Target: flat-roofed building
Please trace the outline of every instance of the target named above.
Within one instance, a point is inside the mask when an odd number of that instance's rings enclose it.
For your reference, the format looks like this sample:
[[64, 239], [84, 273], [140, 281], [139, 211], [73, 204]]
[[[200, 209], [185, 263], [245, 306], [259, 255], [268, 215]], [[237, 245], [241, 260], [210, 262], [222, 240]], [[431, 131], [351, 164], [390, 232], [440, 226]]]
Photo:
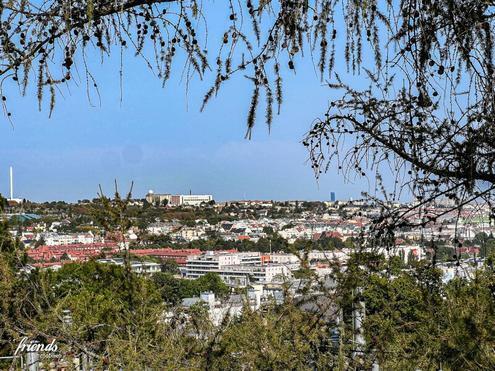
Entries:
[[[130, 266], [131, 270], [135, 273], [142, 274], [153, 274], [161, 271], [161, 267], [160, 264], [154, 262], [138, 261], [131, 261]], [[95, 260], [99, 263], [108, 264], [112, 264], [122, 266], [124, 265], [124, 258], [107, 258], [105, 259], [101, 259]]]
[[179, 204], [186, 206], [199, 206], [202, 204], [206, 204], [212, 201], [214, 196], [210, 195], [194, 195], [190, 194], [192, 195], [181, 195], [181, 203]]
[[208, 273], [215, 273], [219, 275], [225, 283], [234, 286], [246, 286], [253, 283], [264, 284], [272, 282], [276, 279], [290, 276], [290, 270], [287, 266], [280, 264], [262, 264], [262, 255], [258, 252], [212, 252], [210, 251], [201, 256], [189, 259], [186, 264], [185, 274], [186, 278], [196, 279]]
[[145, 198], [148, 203], [153, 204], [158, 204], [163, 205], [165, 201], [166, 204], [170, 204], [171, 202], [172, 195], [170, 194], [166, 194], [154, 193], [154, 191], [150, 190], [147, 194]]
[[173, 206], [199, 206], [202, 204], [207, 204], [214, 200], [212, 195], [197, 195], [193, 194], [185, 195], [160, 194], [150, 190], [145, 197], [145, 198], [148, 203], [155, 204]]

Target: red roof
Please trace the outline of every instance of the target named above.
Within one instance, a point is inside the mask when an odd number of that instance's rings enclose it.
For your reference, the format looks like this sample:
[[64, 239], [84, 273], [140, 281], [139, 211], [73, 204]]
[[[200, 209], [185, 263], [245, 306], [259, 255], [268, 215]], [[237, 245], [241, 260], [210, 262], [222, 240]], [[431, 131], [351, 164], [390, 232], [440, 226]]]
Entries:
[[64, 254], [68, 255], [73, 260], [86, 260], [91, 257], [99, 255], [104, 249], [109, 249], [109, 253], [117, 252], [115, 243], [93, 243], [91, 244], [74, 244], [64, 245], [48, 246], [44, 245], [34, 249], [28, 250], [27, 255], [35, 261], [43, 260], [46, 261], [53, 259], [60, 260]]
[[201, 254], [201, 250], [197, 249], [180, 249], [164, 248], [159, 249], [142, 249], [130, 250], [130, 253], [139, 256], [152, 256], [176, 261], [179, 265], [185, 265], [187, 261], [187, 257]]
[[328, 232], [316, 233], [313, 236], [314, 239], [327, 238], [335, 238], [342, 239], [343, 237], [341, 233], [334, 231], [326, 231]]
[[236, 253], [239, 251], [236, 249], [229, 249], [227, 250], [218, 250], [214, 252], [216, 253]]
[[458, 249], [459, 253], [477, 254], [479, 254], [479, 248], [475, 247], [461, 247], [459, 248]]

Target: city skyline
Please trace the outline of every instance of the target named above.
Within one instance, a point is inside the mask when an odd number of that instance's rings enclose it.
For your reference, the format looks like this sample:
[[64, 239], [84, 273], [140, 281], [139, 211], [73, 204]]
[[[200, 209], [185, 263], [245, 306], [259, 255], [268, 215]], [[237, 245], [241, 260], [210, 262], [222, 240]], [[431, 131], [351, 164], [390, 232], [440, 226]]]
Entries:
[[0, 107], [2, 112], [0, 165], [0, 369], [243, 370], [466, 370], [495, 369], [495, 128], [495, 55], [494, 50], [495, 2], [293, 0], [229, 2], [187, 0], [45, 1], [14, 1], [0, 2]]
[[[203, 82], [194, 77], [186, 93], [186, 85], [179, 73], [173, 75], [165, 87], [145, 66], [145, 62], [125, 51], [122, 101], [120, 96], [119, 55], [109, 56], [105, 64], [92, 66], [100, 94], [91, 89], [89, 102], [83, 76], [74, 75], [74, 82], [57, 99], [56, 107], [50, 118], [45, 98], [43, 111], [39, 112], [35, 85], [29, 85], [25, 98], [8, 100], [12, 116], [12, 126], [6, 121], [0, 127], [0, 134], [5, 140], [0, 152], [0, 193], [8, 196], [8, 183], [3, 180], [4, 170], [13, 165], [16, 170], [16, 188], [18, 196], [40, 201], [59, 199], [70, 201], [95, 197], [100, 183], [106, 192], [112, 192], [115, 178], [124, 190], [134, 180], [135, 195], [144, 195], [148, 189], [164, 192], [181, 193], [192, 189], [199, 193], [213, 193], [219, 200], [252, 198], [275, 199], [328, 199], [330, 190], [336, 191], [342, 198], [360, 197], [361, 191], [371, 191], [366, 180], [356, 180], [355, 184], [345, 183], [335, 168], [316, 182], [307, 153], [301, 142], [313, 120], [320, 115], [330, 99], [339, 96], [322, 82], [313, 62], [308, 58], [295, 61], [298, 68], [284, 79], [284, 102], [279, 115], [274, 115], [272, 126], [269, 131], [264, 122], [264, 103], [261, 104], [251, 140], [244, 139], [252, 85], [242, 74], [230, 80], [201, 113], [202, 99], [214, 80], [214, 74], [207, 74]], [[208, 38], [214, 53], [228, 15], [215, 11], [224, 9], [220, 6], [209, 15], [213, 19]], [[345, 73], [345, 61], [336, 60], [336, 70]], [[357, 86], [365, 81], [364, 77], [351, 76]], [[337, 38], [343, 46], [346, 40]]]
[[[8, 168], [13, 165], [16, 170], [16, 190], [17, 196], [39, 201], [59, 199], [69, 201], [96, 196], [100, 183], [106, 192], [112, 192], [114, 179], [125, 189], [134, 181], [134, 195], [144, 195], [149, 188], [161, 192], [181, 193], [192, 189], [199, 193], [214, 193], [219, 200], [251, 198], [276, 199], [328, 199], [330, 190], [336, 191], [342, 198], [359, 197], [361, 191], [366, 190], [366, 182], [359, 180], [354, 184], [346, 184], [334, 169], [317, 181], [307, 160], [308, 155], [300, 141], [310, 126], [311, 120], [319, 114], [329, 92], [321, 86], [312, 68], [303, 69], [292, 80], [288, 80], [286, 102], [280, 116], [275, 116], [270, 134], [261, 119], [255, 129], [252, 140], [245, 140], [245, 116], [237, 113], [247, 111], [245, 101], [233, 99], [233, 91], [249, 97], [249, 86], [242, 81], [233, 81], [217, 99], [213, 100], [203, 113], [199, 112], [201, 98], [208, 85], [204, 83], [190, 94], [188, 111], [184, 99], [174, 97], [174, 91], [184, 93], [184, 86], [175, 81], [176, 86], [170, 85], [164, 89], [137, 64], [133, 70], [136, 75], [125, 77], [124, 101], [121, 107], [115, 92], [119, 82], [110, 75], [111, 64], [99, 71], [103, 80], [101, 94], [103, 102], [101, 108], [90, 107], [83, 89], [74, 89], [71, 96], [65, 97], [51, 118], [44, 112], [37, 112], [34, 99], [29, 96], [12, 103], [17, 106], [13, 127], [3, 124], [0, 133], [7, 140], [0, 152], [0, 193], [8, 195]], [[158, 101], [175, 99], [166, 120], [159, 118], [162, 111]], [[137, 84], [144, 85], [153, 99], [140, 100]], [[304, 86], [302, 81], [310, 79], [315, 84], [310, 88], [304, 88], [305, 94], [295, 94]], [[305, 112], [300, 112], [299, 105], [305, 106]], [[219, 117], [236, 117], [218, 121]], [[130, 64], [142, 63], [131, 59]]]
[[[7, 191], [3, 191], [4, 186], [0, 187], [0, 194], [7, 199], [20, 201], [24, 199], [27, 200], [37, 202], [65, 201], [70, 202], [80, 201], [86, 199], [90, 199], [95, 198], [90, 196], [72, 200], [60, 199], [54, 199], [36, 200], [29, 197], [29, 195], [18, 194], [14, 189], [13, 184], [13, 168], [11, 165], [8, 169], [9, 173]], [[292, 199], [253, 197], [249, 197], [249, 194], [244, 194], [242, 198], [232, 199], [219, 199], [212, 195], [214, 200], [221, 201], [258, 200], [289, 201], [301, 200], [302, 201], [339, 201], [338, 195], [334, 191], [330, 191], [321, 199], [308, 199], [296, 198]], [[169, 195], [173, 194], [190, 195], [206, 194], [210, 192], [193, 192], [192, 189], [175, 192], [171, 192], [158, 188], [157, 190], [153, 189], [148, 189], [148, 191], [143, 194], [138, 194], [133, 190], [133, 199], [144, 199], [147, 195], [155, 193]], [[132, 183], [130, 184], [118, 184], [120, 193], [128, 191]], [[353, 196], [347, 199], [353, 199]], [[129, 186], [126, 190], [125, 186]]]

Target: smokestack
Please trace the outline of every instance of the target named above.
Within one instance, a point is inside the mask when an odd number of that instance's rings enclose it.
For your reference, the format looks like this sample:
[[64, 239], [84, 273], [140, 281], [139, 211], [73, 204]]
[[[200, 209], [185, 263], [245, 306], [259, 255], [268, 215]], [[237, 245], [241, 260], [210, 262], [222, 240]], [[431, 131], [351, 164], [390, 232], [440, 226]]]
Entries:
[[12, 201], [13, 197], [13, 169], [11, 165], [10, 167], [10, 198]]

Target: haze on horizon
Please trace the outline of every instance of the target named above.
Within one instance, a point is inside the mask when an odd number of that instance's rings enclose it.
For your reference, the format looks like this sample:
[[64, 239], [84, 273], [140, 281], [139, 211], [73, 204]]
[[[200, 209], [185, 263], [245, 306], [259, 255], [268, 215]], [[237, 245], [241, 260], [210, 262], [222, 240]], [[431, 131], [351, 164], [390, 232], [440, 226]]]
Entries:
[[[48, 110], [39, 111], [35, 93], [22, 98], [13, 96], [9, 102], [13, 115], [13, 127], [4, 121], [0, 128], [4, 144], [0, 150], [0, 194], [9, 195], [8, 167], [13, 165], [15, 174], [15, 196], [36, 201], [59, 200], [73, 201], [96, 197], [99, 183], [110, 195], [115, 178], [124, 192], [134, 180], [134, 197], [141, 198], [150, 189], [160, 193], [212, 193], [217, 200], [250, 199], [297, 200], [329, 200], [331, 191], [336, 193], [338, 199], [359, 198], [362, 191], [374, 192], [367, 179], [357, 179], [352, 183], [345, 183], [342, 176], [332, 169], [317, 182], [307, 161], [308, 155], [300, 141], [314, 119], [322, 113], [333, 93], [321, 82], [309, 56], [298, 62], [295, 75], [284, 80], [284, 102], [280, 115], [275, 115], [270, 134], [264, 124], [262, 107], [251, 141], [244, 139], [251, 91], [251, 84], [241, 74], [228, 82], [216, 98], [211, 100], [203, 113], [199, 112], [203, 96], [212, 83], [213, 73], [200, 82], [196, 77], [189, 85], [188, 94], [178, 64], [171, 80], [164, 89], [160, 81], [147, 69], [143, 60], [127, 51], [124, 56], [123, 94], [121, 103], [118, 55], [111, 57], [101, 66], [95, 57], [92, 66], [101, 96], [101, 106], [96, 95], [88, 102], [84, 79], [75, 75], [74, 81], [80, 86], [70, 85], [69, 92], [58, 98], [52, 117], [48, 118]], [[219, 40], [214, 30], [222, 30], [223, 25], [219, 22], [210, 31], [209, 41], [212, 45]], [[344, 61], [337, 61], [337, 68], [343, 68]]]

